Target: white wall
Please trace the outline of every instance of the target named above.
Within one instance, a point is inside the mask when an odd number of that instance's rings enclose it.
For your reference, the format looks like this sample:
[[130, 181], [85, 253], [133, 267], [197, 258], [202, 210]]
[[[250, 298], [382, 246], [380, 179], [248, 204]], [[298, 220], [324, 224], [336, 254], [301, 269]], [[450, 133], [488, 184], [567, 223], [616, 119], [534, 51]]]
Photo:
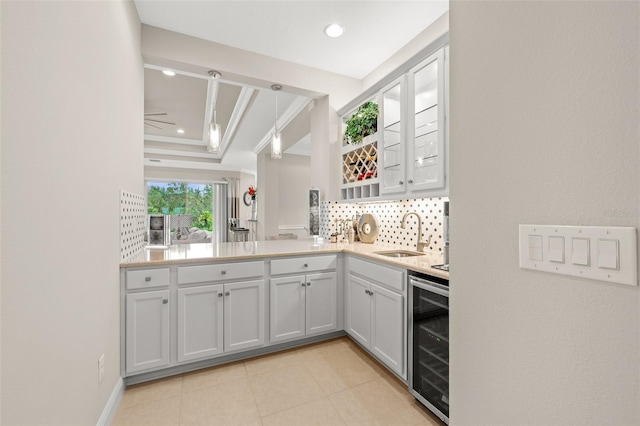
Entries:
[[445, 12], [442, 16], [437, 19], [429, 26], [403, 47], [397, 52], [368, 74], [362, 81], [362, 90], [364, 91], [375, 84], [416, 55], [422, 50], [444, 35], [449, 31], [449, 12]]
[[[2, 2], [2, 130], [1, 139], [2, 319], [2, 359], [1, 380], [2, 424], [95, 424], [119, 378], [119, 191], [143, 192], [143, 71], [140, 53], [140, 24], [132, 2], [112, 2]], [[98, 357], [105, 353], [106, 377], [98, 384]]]
[[[450, 8], [451, 84], [451, 259], [454, 266], [451, 273], [451, 419], [454, 425], [640, 425], [640, 288], [523, 270], [518, 267], [518, 224], [535, 223], [546, 224], [639, 226], [640, 140], [640, 2], [477, 2], [453, 1]], [[627, 217], [609, 217], [606, 210], [625, 212]]]
[[263, 239], [276, 236], [280, 233], [296, 232], [285, 230], [279, 231], [278, 227], [282, 225], [308, 225], [309, 220], [308, 191], [310, 187], [310, 157], [284, 153], [281, 160], [274, 160], [270, 158], [270, 152], [263, 151], [258, 156], [258, 175], [262, 177], [258, 184], [258, 239]]

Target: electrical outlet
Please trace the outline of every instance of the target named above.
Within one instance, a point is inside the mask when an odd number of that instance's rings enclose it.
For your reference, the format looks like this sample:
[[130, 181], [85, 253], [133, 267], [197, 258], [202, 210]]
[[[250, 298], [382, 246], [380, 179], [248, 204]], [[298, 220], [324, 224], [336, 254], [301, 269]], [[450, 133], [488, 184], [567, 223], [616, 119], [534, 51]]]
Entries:
[[102, 382], [104, 377], [105, 361], [105, 354], [102, 354], [99, 359], [98, 362], [98, 370], [99, 375], [98, 378], [98, 383]]

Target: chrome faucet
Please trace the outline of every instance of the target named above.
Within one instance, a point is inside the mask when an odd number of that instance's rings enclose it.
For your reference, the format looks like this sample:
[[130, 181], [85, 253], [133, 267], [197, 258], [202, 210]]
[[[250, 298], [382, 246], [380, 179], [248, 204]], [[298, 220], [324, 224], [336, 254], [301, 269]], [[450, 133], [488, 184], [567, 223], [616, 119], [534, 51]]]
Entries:
[[401, 228], [405, 229], [407, 217], [413, 214], [417, 217], [418, 221], [418, 238], [416, 250], [420, 252], [424, 252], [425, 248], [429, 246], [432, 236], [431, 234], [426, 242], [422, 240], [422, 222], [421, 218], [417, 212], [408, 212], [402, 217]]

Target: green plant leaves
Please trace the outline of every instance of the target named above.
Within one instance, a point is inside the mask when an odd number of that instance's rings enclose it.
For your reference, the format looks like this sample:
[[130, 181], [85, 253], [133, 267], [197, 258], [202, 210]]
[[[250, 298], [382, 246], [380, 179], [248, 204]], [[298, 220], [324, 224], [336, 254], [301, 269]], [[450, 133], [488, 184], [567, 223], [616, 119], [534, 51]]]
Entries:
[[346, 122], [346, 126], [344, 136], [344, 142], [348, 144], [356, 144], [361, 143], [363, 138], [376, 132], [377, 130], [378, 105], [376, 103], [369, 101], [358, 108], [354, 113]]

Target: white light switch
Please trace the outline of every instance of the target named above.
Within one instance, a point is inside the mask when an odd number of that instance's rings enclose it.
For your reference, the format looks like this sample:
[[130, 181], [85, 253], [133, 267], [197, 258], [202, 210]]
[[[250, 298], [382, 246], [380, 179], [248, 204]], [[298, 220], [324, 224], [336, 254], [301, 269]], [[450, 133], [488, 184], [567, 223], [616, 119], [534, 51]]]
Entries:
[[541, 235], [529, 235], [529, 259], [536, 261], [543, 261], [543, 239]]
[[597, 244], [598, 250], [597, 259], [598, 268], [605, 269], [619, 270], [619, 241], [612, 239], [599, 239]]
[[549, 260], [553, 262], [564, 263], [564, 241], [565, 241], [564, 237], [550, 236], [549, 239]]
[[568, 275], [610, 283], [616, 283], [638, 287], [638, 262], [636, 238], [637, 229], [633, 227], [544, 225], [519, 225], [519, 267], [540, 272]]
[[572, 238], [572, 262], [574, 265], [589, 266], [590, 262], [590, 240], [587, 238]]

